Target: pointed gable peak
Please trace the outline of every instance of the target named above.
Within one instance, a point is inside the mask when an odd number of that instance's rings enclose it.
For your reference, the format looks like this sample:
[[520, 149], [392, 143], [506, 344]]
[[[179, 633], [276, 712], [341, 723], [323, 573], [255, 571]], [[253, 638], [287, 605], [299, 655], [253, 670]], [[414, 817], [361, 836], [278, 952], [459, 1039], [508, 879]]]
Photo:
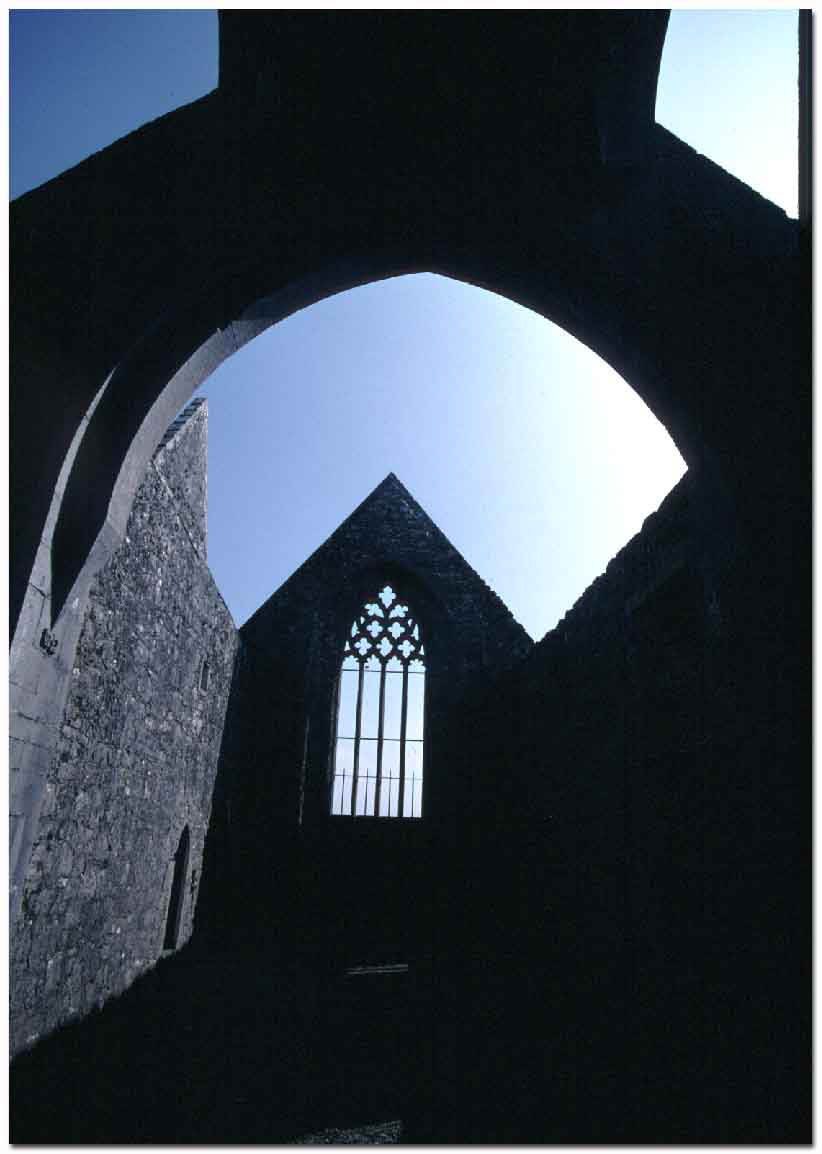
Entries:
[[388, 508], [395, 503], [399, 507], [404, 505], [407, 509], [409, 504], [418, 515], [421, 514], [430, 520], [426, 512], [406, 487], [393, 472], [389, 472], [386, 476], [364, 499], [352, 512], [343, 524], [371, 509], [376, 503]]
[[394, 491], [399, 495], [413, 499], [413, 498], [408, 490], [399, 479], [394, 472], [389, 472], [386, 476], [375, 488], [370, 495], [366, 498], [366, 502], [379, 493], [387, 493]]
[[392, 572], [408, 574], [426, 587], [453, 622], [462, 622], [459, 628], [479, 629], [484, 640], [476, 642], [488, 656], [497, 651], [497, 660], [520, 659], [534, 644], [501, 600], [480, 577], [394, 473], [390, 472], [298, 569], [242, 627], [243, 637], [251, 643], [264, 646], [294, 610], [294, 606], [323, 605], [329, 589], [342, 590], [366, 573]]

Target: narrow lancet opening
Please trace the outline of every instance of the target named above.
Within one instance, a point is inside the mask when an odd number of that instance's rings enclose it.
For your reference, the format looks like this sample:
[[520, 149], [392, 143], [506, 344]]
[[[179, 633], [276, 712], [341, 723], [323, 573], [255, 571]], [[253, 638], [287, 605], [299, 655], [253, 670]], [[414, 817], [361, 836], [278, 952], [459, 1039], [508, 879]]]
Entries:
[[172, 950], [177, 948], [179, 937], [185, 882], [188, 871], [190, 837], [188, 824], [183, 829], [174, 858], [174, 868], [171, 891], [167, 915], [163, 949]]

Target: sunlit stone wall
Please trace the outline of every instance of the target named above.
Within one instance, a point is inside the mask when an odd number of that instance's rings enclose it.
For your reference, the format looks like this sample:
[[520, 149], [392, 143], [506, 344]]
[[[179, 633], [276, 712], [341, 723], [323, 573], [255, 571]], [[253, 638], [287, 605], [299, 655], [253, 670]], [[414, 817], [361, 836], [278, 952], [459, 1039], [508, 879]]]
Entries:
[[22, 899], [22, 916], [12, 952], [12, 1050], [21, 1049], [69, 1018], [82, 1015], [128, 985], [163, 952], [177, 848], [186, 825], [191, 843], [180, 895], [177, 947], [190, 937], [197, 900], [203, 848], [237, 642], [235, 627], [209, 572], [205, 559], [206, 407], [196, 402], [168, 433], [150, 465], [132, 509], [124, 544], [100, 573], [92, 590], [79, 642], [57, 750], [48, 775], [44, 805]]

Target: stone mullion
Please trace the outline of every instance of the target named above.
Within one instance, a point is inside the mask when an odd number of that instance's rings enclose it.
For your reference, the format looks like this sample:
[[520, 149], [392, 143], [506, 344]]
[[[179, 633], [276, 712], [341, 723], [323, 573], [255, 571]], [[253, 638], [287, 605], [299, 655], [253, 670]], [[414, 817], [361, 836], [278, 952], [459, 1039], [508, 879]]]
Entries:
[[352, 776], [351, 811], [351, 816], [356, 816], [356, 801], [359, 771], [359, 760], [361, 729], [361, 721], [364, 681], [365, 660], [361, 659], [358, 665], [358, 680], [355, 727], [354, 752]]
[[[423, 667], [422, 696], [422, 713], [423, 719], [422, 728], [423, 740], [425, 737], [425, 711], [426, 685], [426, 680]], [[424, 740], [419, 742], [422, 754], [420, 769], [420, 780], [424, 783], [425, 771], [425, 746]], [[422, 817], [423, 799], [423, 792], [424, 786], [421, 784], [420, 807], [420, 812], [418, 816]]]
[[[402, 692], [399, 749], [399, 767], [397, 817], [405, 817], [405, 803], [409, 678], [411, 661], [422, 662], [423, 648], [418, 634], [418, 624], [395, 594], [387, 606], [380, 603], [380, 594], [371, 607], [372, 611], [360, 614], [356, 629], [358, 640], [362, 638], [373, 656], [380, 660], [380, 675], [375, 785], [373, 809], [368, 814], [379, 818], [383, 787], [383, 771], [385, 740], [385, 710], [389, 659], [397, 656], [402, 663]], [[360, 780], [360, 754], [362, 739], [362, 715], [367, 657], [359, 648], [358, 677], [350, 815], [357, 816], [357, 802]], [[407, 615], [405, 619], [391, 618], [391, 612], [399, 606]], [[380, 633], [388, 643], [388, 650], [383, 645], [378, 649], [375, 643]], [[388, 627], [394, 624], [399, 625], [399, 633], [395, 634]], [[378, 627], [376, 633], [369, 628], [375, 621]], [[389, 783], [388, 817], [390, 815], [390, 787]], [[411, 816], [414, 808], [412, 797]], [[366, 807], [368, 800], [366, 783]]]
[[[333, 729], [334, 736], [333, 753], [333, 772], [330, 783], [330, 798], [328, 804], [329, 811], [333, 813], [335, 785], [338, 773], [337, 758], [339, 731], [339, 713], [343, 673], [342, 665], [335, 684], [333, 711], [334, 722]], [[344, 787], [344, 777], [340, 796], [340, 809], [342, 812], [342, 791]], [[343, 663], [345, 660], [346, 654], [344, 654]]]
[[407, 662], [403, 662], [402, 696], [401, 713], [400, 748], [399, 783], [399, 791], [397, 817], [404, 817], [405, 756], [407, 721], [408, 693], [408, 678], [409, 674]]
[[381, 790], [384, 731], [384, 712], [385, 704], [386, 674], [387, 662], [382, 660], [381, 665], [380, 680], [378, 725], [377, 758], [374, 807], [374, 816], [378, 818]]

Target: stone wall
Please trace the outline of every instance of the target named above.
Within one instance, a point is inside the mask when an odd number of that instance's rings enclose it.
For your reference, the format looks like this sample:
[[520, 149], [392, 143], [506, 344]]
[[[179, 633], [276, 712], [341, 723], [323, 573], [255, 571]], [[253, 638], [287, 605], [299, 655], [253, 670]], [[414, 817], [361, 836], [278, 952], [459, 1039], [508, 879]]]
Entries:
[[[406, 958], [429, 948], [429, 830], [462, 800], [453, 800], [451, 760], [441, 757], [439, 735], [454, 704], [488, 678], [517, 665], [534, 644], [500, 599], [464, 559], [394, 475], [390, 474], [243, 626], [220, 773], [220, 807], [210, 840], [214, 902], [238, 933], [269, 931], [295, 939], [316, 958], [341, 965], [341, 959]], [[335, 689], [345, 639], [364, 601], [375, 597], [387, 581], [407, 599], [420, 625], [426, 652], [425, 773], [422, 822], [331, 819], [329, 811]]]
[[[475, 672], [477, 668], [499, 669], [511, 667], [531, 649], [533, 643], [498, 596], [471, 567], [393, 473], [388, 475], [341, 525], [249, 619], [241, 629], [243, 640], [263, 651], [273, 644], [279, 654], [293, 654], [302, 665], [311, 660], [311, 646], [335, 639], [339, 652], [358, 605], [364, 573], [395, 570], [424, 584], [444, 615], [460, 629], [459, 664], [451, 660], [451, 672], [462, 679], [461, 668]], [[312, 638], [309, 623], [319, 618], [323, 634]]]
[[192, 928], [215, 775], [237, 642], [235, 628], [205, 563], [206, 405], [195, 401], [159, 447], [136, 496], [123, 546], [100, 573], [92, 590], [77, 651], [57, 751], [48, 774], [43, 810], [22, 897], [22, 913], [12, 952], [12, 1050], [23, 1048], [71, 1017], [82, 1015], [129, 985], [163, 950], [176, 853], [185, 826], [191, 838], [176, 945], [186, 942]]
[[[803, 974], [794, 962], [803, 931], [802, 847], [790, 840], [801, 798], [786, 788], [798, 763], [784, 760], [783, 704], [767, 663], [768, 621], [755, 615], [763, 594], [747, 559], [741, 527], [723, 511], [721, 492], [690, 472], [531, 655], [454, 712], [447, 740], [454, 772], [464, 785], [465, 827], [435, 846], [440, 983], [433, 1019], [443, 1073], [432, 1078], [434, 1102], [419, 1106], [413, 1141], [424, 1141], [426, 1110], [433, 1110], [438, 1141], [608, 1143], [775, 1141], [795, 1133], [782, 1104], [795, 1103], [791, 1118], [801, 1118], [808, 1025], [801, 1014]], [[729, 1054], [747, 1054], [745, 1077], [731, 1076]], [[782, 775], [786, 785], [780, 806], [772, 783]]]
[[[140, 476], [165, 424], [218, 361], [292, 310], [356, 284], [405, 271], [436, 271], [486, 287], [563, 324], [626, 377], [670, 431], [691, 467], [702, 472], [702, 507], [689, 520], [689, 560], [656, 586], [645, 584], [642, 540], [631, 545], [566, 622], [523, 664], [454, 718], [449, 773], [460, 803], [436, 864], [444, 947], [435, 994], [437, 1108], [428, 1141], [607, 1140], [774, 1142], [810, 1141], [810, 704], [811, 230], [807, 209], [796, 222], [653, 122], [653, 94], [666, 14], [614, 14], [564, 13], [529, 32], [518, 16], [511, 26], [521, 42], [501, 70], [489, 69], [486, 24], [465, 20], [459, 54], [446, 30], [434, 37], [433, 69], [398, 87], [389, 52], [371, 51], [355, 132], [334, 69], [321, 69], [308, 125], [303, 104], [282, 98], [282, 36], [243, 12], [220, 20], [272, 68], [245, 68], [225, 36], [220, 91], [146, 126], [14, 203], [12, 377], [12, 608], [24, 607], [14, 651], [13, 850], [24, 871], [76, 649], [71, 604], [98, 576], [98, 530], [120, 541], [119, 510], [129, 506], [114, 479]], [[55, 753], [13, 961], [23, 1040], [65, 1016], [79, 988], [93, 1004], [93, 970], [109, 955], [119, 975], [143, 945], [117, 959], [109, 917], [94, 947], [96, 893], [123, 894], [108, 868], [94, 897], [78, 899], [82, 843], [73, 840], [64, 887], [50, 885], [62, 866], [47, 833], [83, 812], [92, 754], [57, 778], [68, 732]], [[289, 67], [333, 57], [347, 82], [351, 56], [310, 15], [297, 30]], [[107, 693], [118, 718], [124, 713], [120, 682], [100, 672], [81, 709], [90, 718]], [[104, 829], [138, 801], [106, 780]], [[719, 490], [731, 494], [733, 521], [704, 537]], [[119, 774], [121, 748], [81, 727], [91, 749], [110, 749]], [[380, 20], [370, 26], [379, 49], [397, 34]], [[121, 599], [104, 572], [95, 595]], [[305, 699], [300, 670], [283, 681]], [[147, 686], [145, 657], [127, 662]], [[272, 681], [260, 700], [266, 710], [280, 687]], [[301, 756], [284, 743], [287, 773]], [[430, 1104], [422, 1103], [414, 1121], [423, 1131]], [[282, 132], [270, 147], [274, 106]], [[545, 74], [545, 37], [556, 47]], [[177, 844], [169, 829], [163, 866]], [[420, 109], [435, 131], [420, 134]]]
[[[426, 702], [426, 733], [432, 740], [453, 705], [479, 680], [516, 665], [534, 644], [498, 596], [482, 580], [394, 475], [390, 474], [243, 626], [241, 633], [245, 656], [242, 672], [245, 679], [244, 698], [255, 703], [256, 714], [272, 716], [278, 710], [279, 683], [292, 686], [292, 693], [310, 703], [301, 720], [301, 735], [308, 729], [304, 771], [298, 783], [292, 753], [290, 767], [281, 771], [292, 780], [290, 821], [321, 819], [328, 813], [327, 791], [334, 689], [340, 666], [343, 643], [365, 599], [373, 597], [386, 581], [393, 584], [409, 601], [420, 623], [427, 653]], [[433, 773], [425, 800], [431, 812], [443, 812], [448, 805], [447, 775]], [[249, 737], [270, 747], [264, 720]], [[270, 674], [273, 661], [280, 671], [274, 679]], [[428, 765], [433, 744], [426, 749]]]

